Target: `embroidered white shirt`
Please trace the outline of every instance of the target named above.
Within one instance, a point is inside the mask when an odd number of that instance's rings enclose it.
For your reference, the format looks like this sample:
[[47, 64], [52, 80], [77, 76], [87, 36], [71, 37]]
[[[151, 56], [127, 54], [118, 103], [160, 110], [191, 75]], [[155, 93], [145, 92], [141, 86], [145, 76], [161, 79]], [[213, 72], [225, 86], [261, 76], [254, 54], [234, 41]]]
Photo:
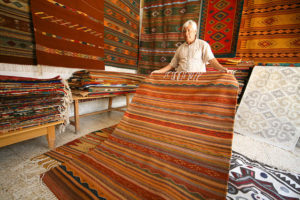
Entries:
[[188, 45], [186, 42], [180, 45], [176, 51], [174, 56], [171, 61], [171, 65], [176, 71], [181, 72], [179, 71], [194, 72], [206, 72], [206, 65], [208, 61], [214, 58], [215, 58], [212, 52], [210, 45], [205, 41], [200, 39], [196, 39], [192, 44]]

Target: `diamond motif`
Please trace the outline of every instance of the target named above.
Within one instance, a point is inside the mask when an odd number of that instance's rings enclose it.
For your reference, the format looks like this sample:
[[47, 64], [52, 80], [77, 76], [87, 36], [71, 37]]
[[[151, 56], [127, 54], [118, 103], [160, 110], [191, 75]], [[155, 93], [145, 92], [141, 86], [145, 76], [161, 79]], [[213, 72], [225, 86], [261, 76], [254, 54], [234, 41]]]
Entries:
[[224, 38], [225, 36], [227, 36], [222, 33], [218, 32], [214, 34], [210, 37], [214, 40], [217, 41], [218, 41]]
[[229, 2], [225, 0], [222, 0], [220, 1], [214, 5], [214, 7], [220, 10], [221, 10], [227, 7], [230, 3]]
[[225, 47], [224, 46], [224, 45], [218, 42], [216, 42], [210, 46], [213, 48], [211, 49], [215, 50], [219, 50]]
[[222, 11], [220, 11], [214, 15], [213, 18], [214, 18], [219, 21], [223, 20], [224, 18], [228, 16], [228, 14]]
[[220, 22], [219, 22], [213, 26], [212, 29], [216, 30], [214, 31], [219, 31], [228, 25], [225, 24]]

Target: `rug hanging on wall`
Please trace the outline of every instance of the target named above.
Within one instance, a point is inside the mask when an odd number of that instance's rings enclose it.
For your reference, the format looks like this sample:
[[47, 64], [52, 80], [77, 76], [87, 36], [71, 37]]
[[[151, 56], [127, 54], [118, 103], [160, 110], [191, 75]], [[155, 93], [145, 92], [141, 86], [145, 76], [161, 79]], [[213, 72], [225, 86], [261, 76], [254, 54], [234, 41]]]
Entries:
[[300, 63], [300, 39], [299, 34], [300, 28], [300, 22], [299, 18], [300, 12], [300, 4], [298, 0], [289, 0], [285, 1], [279, 0], [266, 0], [262, 1], [250, 0], [245, 0], [240, 30], [236, 56], [253, 60], [257, 63]]
[[104, 0], [104, 47], [105, 65], [123, 68], [137, 69], [138, 53], [139, 27], [139, 17], [140, 7], [139, 0]]
[[201, 14], [199, 28], [199, 38], [207, 41], [210, 45], [215, 56], [216, 57], [235, 57], [237, 41], [238, 41], [238, 35], [243, 6], [243, 0], [222, 0], [218, 1], [204, 0], [202, 4]]
[[269, 67], [256, 66], [253, 70], [237, 112], [235, 122], [234, 131], [243, 135], [249, 136], [259, 140], [279, 147], [288, 150], [293, 151], [300, 136], [300, 114], [299, 110], [300, 92], [300, 68], [296, 67]]
[[139, 53], [139, 73], [148, 74], [154, 70], [159, 69], [169, 64], [176, 50], [184, 41], [182, 33], [182, 26], [186, 21], [190, 19], [198, 23], [201, 0], [185, 0], [177, 2], [170, 0], [145, 0], [144, 2], [141, 35], [141, 39]]
[[0, 62], [3, 63], [28, 64], [35, 64], [36, 62], [35, 54], [34, 37], [30, 12], [29, 0], [16, 0], [12, 1], [0, 1], [0, 36]]
[[78, 0], [68, 1], [36, 0], [31, 0], [31, 9], [35, 31], [36, 49], [37, 63], [46, 65], [68, 67], [73, 68], [96, 69], [104, 69], [104, 50], [103, 35], [104, 31], [103, 18], [103, 2], [90, 0], [82, 1]]
[[[86, 151], [79, 150], [80, 155], [60, 159], [61, 165], [52, 169], [44, 174], [42, 179], [54, 194], [60, 199], [71, 199], [79, 196], [83, 199], [93, 198], [97, 199], [225, 199], [226, 195], [233, 133], [233, 123], [238, 90], [238, 84], [233, 75], [215, 72], [202, 74], [198, 73], [182, 74], [177, 73], [169, 74], [156, 74], [146, 79], [137, 90], [123, 118], [106, 140], [96, 147], [92, 145], [90, 150]], [[76, 149], [77, 144], [73, 143]]]

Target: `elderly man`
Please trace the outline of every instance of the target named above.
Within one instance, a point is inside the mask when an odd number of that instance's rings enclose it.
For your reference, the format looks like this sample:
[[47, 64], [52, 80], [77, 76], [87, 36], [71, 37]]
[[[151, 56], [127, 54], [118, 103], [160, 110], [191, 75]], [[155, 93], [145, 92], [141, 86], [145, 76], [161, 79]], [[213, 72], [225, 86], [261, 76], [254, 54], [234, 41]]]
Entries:
[[228, 72], [228, 70], [220, 64], [214, 56], [211, 49], [209, 44], [205, 41], [200, 39], [196, 39], [197, 25], [193, 20], [189, 20], [183, 24], [183, 34], [186, 42], [179, 46], [175, 53], [174, 57], [168, 65], [158, 70], [153, 71], [152, 73], [164, 73], [174, 68], [178, 72], [184, 71], [187, 72], [206, 72], [206, 64], [209, 63], [216, 69], [223, 72]]

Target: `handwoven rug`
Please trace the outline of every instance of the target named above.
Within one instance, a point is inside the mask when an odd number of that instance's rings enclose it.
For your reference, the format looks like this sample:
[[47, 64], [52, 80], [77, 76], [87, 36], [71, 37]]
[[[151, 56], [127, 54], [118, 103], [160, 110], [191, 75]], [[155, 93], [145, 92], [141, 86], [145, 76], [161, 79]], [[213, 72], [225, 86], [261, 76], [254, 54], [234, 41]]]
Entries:
[[279, 170], [269, 166], [250, 159], [234, 151], [231, 158], [230, 173], [228, 187], [227, 200], [234, 200], [238, 199], [245, 200], [255, 200], [259, 199], [270, 200], [298, 200], [300, 197], [300, 174], [292, 173], [287, 172]]
[[279, 0], [266, 0], [262, 1], [252, 0], [245, 0], [237, 48], [237, 57], [254, 60], [257, 64], [258, 62], [269, 63], [300, 63], [300, 37], [299, 39], [300, 23], [299, 17], [300, 11], [300, 4], [298, 0], [289, 0], [285, 1]]
[[202, 0], [202, 6], [199, 27], [199, 38], [207, 41], [210, 45], [215, 56], [216, 57], [235, 57], [236, 49], [241, 18], [243, 6], [243, 0], [220, 0], [216, 1], [206, 0]]
[[[226, 199], [230, 200], [237, 199], [263, 199], [267, 200], [282, 199], [296, 199], [300, 194], [300, 174], [291, 173], [280, 170], [277, 169], [250, 159], [237, 152], [233, 151], [231, 156], [229, 177], [227, 194]], [[47, 169], [60, 165], [61, 163], [92, 150], [103, 142], [114, 130], [115, 126], [112, 126], [101, 130], [95, 131], [55, 149], [36, 157], [32, 160], [39, 161], [40, 165]]]
[[288, 150], [293, 151], [300, 135], [300, 114], [299, 110], [300, 92], [299, 83], [300, 85], [300, 68], [294, 67], [269, 67], [258, 66], [253, 69], [253, 71], [236, 114], [235, 120], [234, 131], [239, 133], [279, 147]]
[[30, 12], [29, 0], [15, 0], [11, 1], [0, 1], [0, 50], [0, 62], [3, 63], [28, 64], [35, 64], [36, 62], [34, 40], [34, 35], [32, 26], [32, 22]]
[[140, 7], [139, 0], [104, 0], [104, 47], [105, 65], [123, 68], [137, 69], [138, 53], [139, 27], [140, 11]]
[[71, 159], [43, 174], [42, 179], [53, 193], [60, 199], [72, 199], [78, 197], [85, 199], [93, 198], [106, 199], [225, 199], [227, 187], [233, 132], [233, 124], [238, 88], [238, 83], [232, 74], [213, 72], [209, 73], [180, 73], [156, 74], [146, 79], [138, 88], [123, 118], [109, 137], [102, 144], [87, 152]]
[[141, 74], [148, 74], [154, 70], [159, 69], [169, 64], [176, 50], [184, 41], [182, 33], [182, 25], [188, 20], [193, 20], [198, 23], [201, 0], [182, 0], [178, 1], [168, 0], [145, 0], [144, 2], [140, 45], [139, 54], [139, 64], [138, 69]]
[[31, 0], [31, 9], [34, 27], [35, 31], [36, 49], [37, 63], [46, 65], [89, 69], [104, 69], [104, 48], [103, 37], [104, 33], [103, 16], [103, 1], [99, 1], [87, 0], [83, 1], [77, 0], [67, 1], [59, 0], [55, 1], [51, 0]]

